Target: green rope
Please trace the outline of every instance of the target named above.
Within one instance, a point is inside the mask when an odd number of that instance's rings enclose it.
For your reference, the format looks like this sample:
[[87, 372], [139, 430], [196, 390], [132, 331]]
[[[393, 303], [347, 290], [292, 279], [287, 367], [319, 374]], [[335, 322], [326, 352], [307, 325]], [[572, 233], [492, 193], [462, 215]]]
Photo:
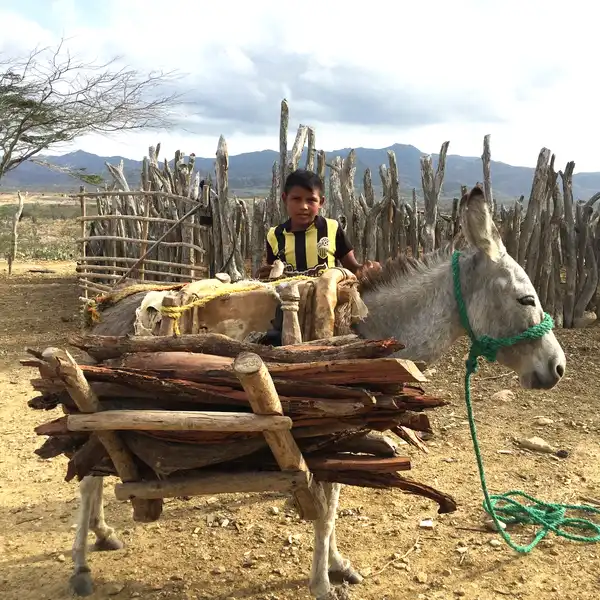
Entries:
[[[481, 452], [478, 444], [470, 391], [471, 376], [478, 371], [477, 359], [480, 355], [490, 362], [495, 362], [499, 348], [508, 347], [523, 341], [539, 339], [552, 330], [554, 324], [550, 315], [545, 313], [542, 322], [513, 337], [496, 339], [486, 336], [477, 337], [470, 326], [460, 284], [459, 251], [454, 251], [452, 258], [452, 266], [455, 294], [461, 321], [471, 340], [471, 347], [466, 364], [465, 387], [465, 398], [470, 431], [478, 467], [481, 485], [484, 496], [483, 508], [491, 517], [497, 530], [512, 549], [520, 553], [529, 553], [551, 531], [559, 536], [573, 541], [600, 542], [600, 525], [584, 518], [566, 518], [566, 510], [575, 510], [600, 515], [600, 510], [591, 506], [551, 503], [541, 501], [520, 491], [512, 490], [504, 494], [490, 495], [488, 491]], [[515, 543], [501, 525], [514, 523], [539, 525], [540, 529], [528, 545], [522, 546]], [[567, 527], [582, 531], [592, 531], [595, 535], [590, 536], [573, 534], [565, 531]], [[523, 505], [514, 498], [521, 497], [532, 504]]]

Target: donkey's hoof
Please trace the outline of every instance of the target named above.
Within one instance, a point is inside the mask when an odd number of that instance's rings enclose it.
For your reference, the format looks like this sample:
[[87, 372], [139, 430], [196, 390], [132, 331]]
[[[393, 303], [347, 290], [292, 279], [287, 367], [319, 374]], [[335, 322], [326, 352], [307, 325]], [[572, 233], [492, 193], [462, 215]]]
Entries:
[[329, 578], [332, 583], [347, 583], [353, 585], [359, 584], [364, 580], [360, 573], [351, 567], [349, 567], [341, 571], [333, 570], [329, 570]]
[[93, 547], [93, 551], [113, 551], [120, 550], [124, 548], [124, 543], [115, 536], [111, 536], [106, 538], [96, 540], [96, 541]]
[[317, 600], [351, 600], [350, 595], [348, 591], [348, 586], [345, 584], [339, 587], [331, 587], [329, 591], [326, 595], [318, 597]]
[[82, 571], [75, 574], [70, 578], [70, 587], [73, 593], [77, 596], [90, 596], [93, 592], [93, 584], [91, 575], [90, 571]]

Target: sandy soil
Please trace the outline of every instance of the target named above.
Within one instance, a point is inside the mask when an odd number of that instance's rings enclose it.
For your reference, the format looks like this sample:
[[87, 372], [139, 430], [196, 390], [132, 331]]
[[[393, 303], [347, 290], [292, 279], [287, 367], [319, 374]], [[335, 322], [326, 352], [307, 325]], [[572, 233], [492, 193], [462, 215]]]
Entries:
[[[460, 509], [452, 515], [438, 517], [434, 503], [397, 492], [343, 488], [338, 526], [339, 547], [367, 576], [363, 584], [351, 589], [355, 600], [410, 599], [445, 599], [596, 600], [600, 595], [600, 548], [551, 536], [529, 555], [519, 556], [502, 544], [494, 546], [497, 535], [482, 530], [481, 494], [462, 398], [464, 343], [454, 349], [438, 366], [428, 390], [441, 393], [452, 403], [431, 416], [437, 434], [428, 444], [431, 451], [428, 456], [411, 449], [413, 468], [411, 476], [455, 495]], [[21, 263], [9, 281], [4, 264], [0, 264], [0, 531], [0, 597], [4, 600], [63, 600], [70, 597], [67, 585], [71, 566], [70, 550], [77, 507], [77, 484], [63, 482], [67, 462], [62, 458], [44, 462], [32, 453], [44, 441], [32, 432], [35, 425], [59, 415], [29, 410], [25, 403], [33, 395], [28, 380], [36, 373], [17, 364], [26, 346], [65, 345], [66, 336], [77, 327], [78, 296], [72, 263], [50, 263], [56, 274], [33, 274]], [[236, 495], [168, 502], [158, 524], [140, 525], [133, 523], [129, 506], [115, 501], [110, 480], [106, 482], [106, 519], [116, 527], [127, 546], [123, 551], [92, 554], [90, 562], [97, 588], [92, 598], [195, 599], [252, 599], [275, 600], [306, 598], [312, 539], [311, 526], [284, 512], [284, 498], [274, 495]], [[577, 503], [582, 496], [600, 497], [600, 419], [595, 408], [600, 392], [600, 328], [558, 333], [569, 360], [567, 377], [554, 392], [521, 391], [513, 376], [497, 365], [484, 365], [474, 382], [475, 411], [491, 492], [521, 489], [546, 500]], [[565, 460], [515, 449], [512, 437], [538, 435], [569, 453]], [[510, 388], [516, 397], [506, 402], [492, 402], [493, 392]], [[512, 533], [520, 544], [530, 539], [532, 528], [520, 528]], [[424, 518], [434, 518], [434, 530], [419, 529]], [[554, 422], [540, 427], [533, 421], [543, 415]]]

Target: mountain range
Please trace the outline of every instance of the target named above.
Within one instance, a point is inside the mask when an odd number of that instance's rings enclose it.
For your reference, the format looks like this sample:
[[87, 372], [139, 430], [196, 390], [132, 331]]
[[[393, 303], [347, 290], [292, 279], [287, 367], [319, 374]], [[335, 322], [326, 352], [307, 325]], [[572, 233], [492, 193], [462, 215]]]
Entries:
[[[379, 149], [356, 148], [357, 165], [356, 186], [362, 190], [362, 178], [366, 167], [371, 168], [374, 187], [380, 189], [379, 166], [388, 163], [387, 150], [394, 150], [397, 159], [402, 193], [409, 198], [413, 186], [421, 195], [420, 158], [424, 153], [412, 145], [395, 144], [391, 147]], [[270, 186], [272, 166], [280, 154], [271, 149], [229, 156], [229, 179], [231, 192], [243, 196], [264, 195]], [[70, 192], [78, 189], [80, 182], [74, 178], [28, 161], [7, 174], [0, 183], [0, 192], [18, 189], [43, 192]], [[82, 169], [84, 173], [99, 175], [109, 182], [110, 178], [104, 162], [116, 164], [123, 159], [126, 178], [132, 188], [139, 188], [142, 161], [133, 160], [117, 156], [103, 157], [80, 150], [59, 156], [48, 156], [43, 159], [60, 167]], [[491, 169], [494, 194], [498, 201], [506, 202], [523, 195], [528, 199], [531, 187], [534, 169], [492, 161]], [[477, 157], [466, 157], [448, 154], [442, 198], [459, 197], [461, 184], [470, 186], [483, 179], [481, 158]], [[587, 199], [600, 189], [600, 172], [574, 174], [573, 189], [575, 199]], [[196, 157], [195, 167], [203, 178], [214, 172], [214, 158]], [[351, 149], [345, 148], [326, 153], [328, 161], [337, 156], [345, 157]], [[437, 164], [438, 155], [433, 155], [434, 168]], [[306, 153], [305, 149], [300, 165], [304, 164]]]

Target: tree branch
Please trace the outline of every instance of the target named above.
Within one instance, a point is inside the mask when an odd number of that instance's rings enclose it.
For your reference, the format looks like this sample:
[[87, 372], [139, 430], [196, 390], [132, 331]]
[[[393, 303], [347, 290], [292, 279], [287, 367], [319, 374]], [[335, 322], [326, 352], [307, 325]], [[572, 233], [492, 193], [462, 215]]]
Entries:
[[0, 61], [0, 180], [4, 174], [47, 149], [89, 133], [107, 134], [129, 130], [164, 127], [171, 124], [172, 110], [179, 101], [180, 94], [165, 93], [164, 86], [175, 73], [152, 72], [144, 75], [127, 67], [117, 69], [113, 66], [117, 59], [101, 64], [79, 62], [63, 49], [64, 40], [54, 49], [35, 49], [25, 58], [6, 58]]

